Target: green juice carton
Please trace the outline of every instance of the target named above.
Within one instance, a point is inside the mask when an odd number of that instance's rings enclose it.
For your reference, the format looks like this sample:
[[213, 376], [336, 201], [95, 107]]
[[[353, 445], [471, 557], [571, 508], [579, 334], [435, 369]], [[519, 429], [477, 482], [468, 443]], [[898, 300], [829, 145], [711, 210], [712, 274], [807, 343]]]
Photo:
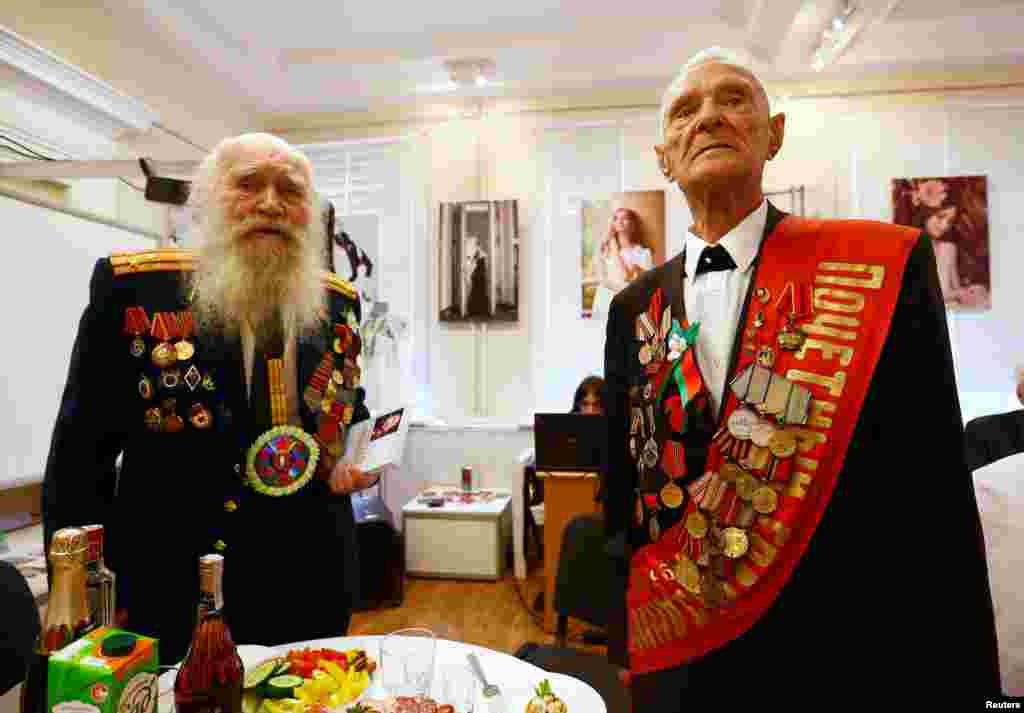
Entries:
[[54, 653], [49, 658], [47, 689], [48, 713], [157, 713], [159, 667], [157, 640], [109, 627], [101, 627]]

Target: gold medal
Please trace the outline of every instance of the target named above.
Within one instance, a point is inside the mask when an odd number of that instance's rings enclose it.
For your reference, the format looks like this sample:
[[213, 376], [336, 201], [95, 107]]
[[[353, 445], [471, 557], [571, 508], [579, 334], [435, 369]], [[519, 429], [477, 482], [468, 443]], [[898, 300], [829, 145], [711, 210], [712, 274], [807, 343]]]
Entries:
[[763, 287], [759, 287], [755, 289], [754, 296], [759, 302], [763, 304], [767, 304], [770, 300], [770, 292], [767, 288]]
[[752, 498], [753, 507], [758, 513], [766, 515], [773, 513], [777, 509], [778, 499], [778, 495], [775, 490], [767, 486], [762, 486], [755, 491]]
[[146, 345], [144, 340], [141, 336], [137, 336], [132, 341], [130, 347], [130, 352], [133, 357], [141, 357], [145, 352]]
[[784, 430], [778, 430], [770, 437], [768, 447], [771, 452], [776, 458], [783, 459], [789, 458], [795, 454], [797, 446], [797, 441], [796, 437], [792, 432]]
[[766, 368], [772, 368], [775, 363], [775, 353], [771, 346], [763, 346], [758, 350], [757, 359], [758, 364]]
[[661, 532], [660, 525], [656, 516], [652, 515], [649, 521], [648, 526], [650, 538], [652, 542], [656, 542], [659, 540]]
[[153, 350], [151, 356], [151, 360], [154, 365], [161, 369], [165, 369], [176, 363], [177, 359], [177, 353], [173, 346], [167, 342], [160, 342]]
[[733, 412], [730, 416], [727, 423], [729, 432], [738, 440], [749, 440], [753, 426], [758, 422], [758, 416], [754, 411], [746, 407], [740, 407]]
[[342, 354], [344, 353], [344, 348], [342, 340], [340, 337], [335, 337], [333, 344], [333, 348], [335, 353]]
[[763, 311], [758, 311], [754, 319], [753, 323], [756, 328], [762, 327], [765, 323], [765, 317]]
[[212, 426], [212, 417], [210, 411], [201, 404], [196, 402], [190, 409], [189, 421], [197, 430], [206, 430]]
[[639, 359], [640, 363], [644, 366], [648, 365], [651, 361], [652, 357], [652, 351], [649, 345], [645, 344], [640, 348], [639, 353]]
[[141, 397], [145, 400], [150, 400], [154, 394], [154, 388], [152, 382], [147, 376], [143, 375], [140, 379], [138, 386], [138, 389]]
[[320, 407], [323, 413], [330, 414], [332, 410], [334, 404], [334, 400], [329, 398], [325, 398], [320, 402]]
[[207, 374], [203, 376], [201, 384], [203, 388], [207, 391], [213, 391], [217, 388], [214, 380], [211, 374], [207, 372]]
[[736, 527], [728, 527], [723, 532], [723, 554], [732, 559], [737, 559], [744, 556], [747, 552], [749, 548], [749, 542], [747, 534], [744, 530]]
[[769, 447], [770, 437], [779, 430], [777, 426], [767, 419], [760, 419], [753, 427], [751, 431], [751, 440], [753, 444], [761, 448], [765, 448]]
[[700, 594], [701, 590], [701, 580], [700, 571], [696, 564], [686, 556], [681, 556], [679, 560], [674, 566], [673, 570], [675, 575], [676, 581], [688, 591], [693, 594]]
[[342, 385], [344, 381], [344, 377], [343, 372], [335, 368], [332, 372], [331, 377], [332, 381], [337, 385]]
[[186, 361], [190, 359], [194, 356], [195, 350], [194, 345], [188, 340], [183, 339], [174, 344], [176, 356], [179, 361]]
[[722, 481], [727, 483], [736, 481], [737, 478], [744, 473], [743, 469], [740, 466], [733, 462], [726, 462], [721, 465], [719, 472], [719, 476]]
[[743, 501], [750, 502], [760, 485], [759, 481], [751, 474], [745, 472], [737, 478], [735, 482], [735, 486], [737, 494]]
[[685, 497], [683, 490], [673, 482], [669, 482], [661, 489], [660, 494], [662, 502], [670, 509], [676, 509], [683, 504]]
[[696, 539], [701, 539], [705, 537], [708, 531], [708, 522], [706, 517], [699, 511], [693, 511], [686, 517], [685, 526], [687, 531], [690, 536]]
[[163, 430], [163, 416], [159, 407], [153, 407], [146, 410], [144, 417], [144, 421], [147, 429], [156, 432]]

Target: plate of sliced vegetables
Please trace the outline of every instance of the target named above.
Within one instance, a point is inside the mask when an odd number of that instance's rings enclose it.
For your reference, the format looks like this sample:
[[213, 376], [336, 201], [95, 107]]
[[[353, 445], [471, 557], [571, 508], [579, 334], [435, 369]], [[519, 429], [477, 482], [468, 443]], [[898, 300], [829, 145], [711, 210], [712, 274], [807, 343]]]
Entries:
[[377, 665], [362, 648], [344, 651], [306, 648], [288, 651], [286, 655], [269, 658], [246, 670], [242, 700], [242, 713], [321, 713], [327, 710], [342, 708], [357, 701], [370, 685]]

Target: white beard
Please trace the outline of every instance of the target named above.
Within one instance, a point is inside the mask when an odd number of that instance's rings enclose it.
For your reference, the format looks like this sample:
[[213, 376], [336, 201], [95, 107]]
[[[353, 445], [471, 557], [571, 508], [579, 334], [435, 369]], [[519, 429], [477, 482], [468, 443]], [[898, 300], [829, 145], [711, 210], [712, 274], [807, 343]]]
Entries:
[[[259, 335], [263, 330], [259, 327], [277, 311], [293, 322], [300, 336], [316, 328], [326, 303], [322, 277], [325, 231], [319, 220], [319, 210], [311, 211], [312, 219], [309, 228], [299, 229], [287, 223], [248, 218], [240, 223], [228, 221], [219, 206], [213, 204], [201, 224], [201, 239], [192, 286], [194, 293], [193, 309], [200, 334], [238, 334], [242, 323], [247, 321]], [[254, 226], [267, 226], [279, 231], [278, 235], [245, 236]]]

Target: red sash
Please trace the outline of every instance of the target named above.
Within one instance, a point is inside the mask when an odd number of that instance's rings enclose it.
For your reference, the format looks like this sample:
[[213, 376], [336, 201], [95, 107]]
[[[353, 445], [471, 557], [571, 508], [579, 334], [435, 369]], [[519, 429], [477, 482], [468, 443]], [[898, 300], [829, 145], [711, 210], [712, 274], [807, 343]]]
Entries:
[[[637, 550], [632, 557], [628, 596], [630, 670], [640, 674], [679, 666], [720, 647], [747, 631], [775, 601], [805, 552], [831, 498], [893, 316], [904, 270], [919, 233], [912, 229], [864, 221], [813, 221], [787, 216], [765, 241], [745, 323], [736, 336], [742, 342], [736, 375], [756, 363], [761, 346], [772, 346], [775, 359], [770, 371], [812, 392], [807, 423], [784, 427], [796, 437], [796, 454], [778, 463], [769, 480], [778, 497], [775, 511], [757, 515], [748, 529], [749, 548], [741, 558], [720, 558], [715, 598], [705, 594], [691, 577], [684, 587], [682, 573], [695, 573], [703, 535], [688, 533], [685, 516], [697, 510], [692, 483], [683, 520], [663, 533], [658, 541]], [[807, 337], [799, 351], [783, 351], [775, 340], [785, 314], [793, 309], [804, 316], [795, 322]], [[727, 437], [713, 441], [705, 471], [717, 474], [724, 461], [723, 447], [729, 446]], [[735, 482], [727, 482], [714, 500], [724, 509], [738, 503]], [[723, 425], [739, 404], [731, 389], [720, 416]]]

